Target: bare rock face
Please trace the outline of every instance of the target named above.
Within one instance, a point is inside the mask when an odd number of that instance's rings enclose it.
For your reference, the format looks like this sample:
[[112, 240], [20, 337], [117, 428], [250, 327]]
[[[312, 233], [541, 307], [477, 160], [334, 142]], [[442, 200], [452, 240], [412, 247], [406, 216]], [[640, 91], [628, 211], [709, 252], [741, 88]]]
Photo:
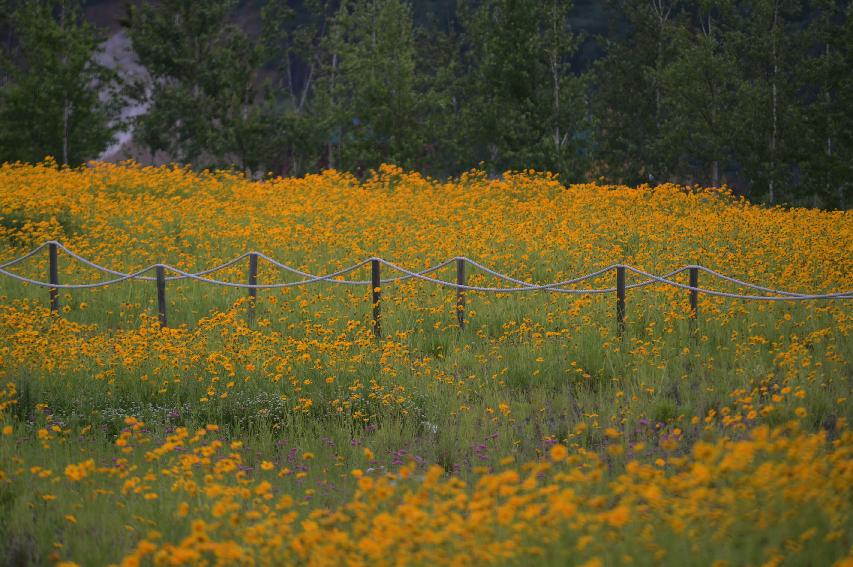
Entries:
[[[140, 65], [132, 48], [131, 41], [124, 29], [118, 29], [102, 45], [95, 59], [101, 64], [115, 71], [124, 82], [131, 83], [140, 83], [147, 86], [150, 82], [150, 78], [145, 68]], [[134, 118], [146, 112], [150, 103], [146, 101], [141, 101], [125, 98], [120, 114], [122, 125], [113, 142], [98, 158], [99, 161], [116, 162], [131, 159], [144, 163], [153, 163], [155, 158], [143, 149], [136, 146], [133, 142], [133, 122]]]

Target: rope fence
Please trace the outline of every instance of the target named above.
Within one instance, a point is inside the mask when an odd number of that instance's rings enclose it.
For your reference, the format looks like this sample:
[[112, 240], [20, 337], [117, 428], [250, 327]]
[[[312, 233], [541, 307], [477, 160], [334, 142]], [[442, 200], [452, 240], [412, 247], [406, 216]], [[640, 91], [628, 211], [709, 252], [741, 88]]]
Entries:
[[[626, 291], [654, 284], [662, 284], [689, 291], [690, 297], [691, 320], [695, 322], [698, 316], [698, 297], [700, 293], [724, 298], [759, 301], [853, 300], [853, 290], [826, 294], [807, 294], [769, 288], [734, 278], [700, 265], [688, 265], [662, 275], [655, 275], [629, 265], [613, 264], [582, 276], [549, 284], [536, 284], [513, 278], [463, 256], [455, 257], [421, 271], [411, 271], [381, 258], [372, 257], [327, 275], [314, 275], [284, 264], [260, 252], [248, 252], [220, 265], [197, 272], [188, 272], [166, 264], [155, 264], [131, 273], [112, 270], [75, 253], [59, 242], [48, 241], [19, 257], [0, 264], [0, 275], [29, 284], [48, 288], [51, 311], [59, 312], [59, 289], [89, 289], [109, 286], [130, 280], [155, 282], [159, 320], [162, 327], [167, 327], [166, 290], [167, 282], [186, 279], [215, 285], [248, 290], [248, 321], [251, 327], [255, 321], [255, 306], [258, 289], [278, 289], [302, 286], [322, 282], [341, 285], [370, 286], [374, 335], [381, 338], [381, 289], [383, 285], [411, 279], [421, 280], [456, 290], [457, 321], [461, 330], [465, 327], [465, 292], [516, 293], [540, 291], [576, 295], [616, 293], [616, 316], [619, 333], [623, 333], [626, 308]], [[98, 282], [75, 284], [60, 284], [58, 272], [58, 251], [79, 262], [112, 277]], [[33, 257], [46, 248], [49, 260], [48, 281], [34, 279], [6, 270]], [[261, 284], [258, 280], [258, 263], [260, 259], [281, 270], [305, 278], [298, 281]], [[731, 293], [699, 287], [699, 272], [764, 295]], [[466, 266], [470, 266], [516, 287], [491, 287], [466, 285]], [[247, 283], [228, 282], [208, 276], [247, 259], [248, 263]], [[600, 277], [611, 271], [616, 271], [616, 287], [577, 289], [565, 287]], [[452, 264], [456, 265], [456, 282], [446, 281], [429, 275]], [[368, 264], [372, 273], [369, 280], [339, 279]], [[627, 271], [647, 279], [626, 286]], [[689, 286], [671, 279], [685, 271], [689, 272]], [[402, 275], [383, 279], [381, 275], [381, 265]], [[153, 271], [154, 276], [144, 275]]]

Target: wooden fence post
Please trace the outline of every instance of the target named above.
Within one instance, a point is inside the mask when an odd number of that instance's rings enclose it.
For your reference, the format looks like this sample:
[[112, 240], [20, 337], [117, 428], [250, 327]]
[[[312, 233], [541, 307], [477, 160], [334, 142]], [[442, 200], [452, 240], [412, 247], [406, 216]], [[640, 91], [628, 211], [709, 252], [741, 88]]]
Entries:
[[692, 267], [689, 270], [689, 286], [695, 289], [690, 289], [690, 305], [692, 313], [692, 317], [695, 318], [698, 316], [698, 290], [696, 289], [698, 286], [698, 268]]
[[[247, 325], [251, 328], [255, 327], [256, 313], [257, 287], [248, 287]], [[253, 286], [257, 286], [258, 255], [255, 253], [250, 253], [249, 256], [248, 281], [248, 285]]]
[[166, 289], [165, 271], [163, 265], [156, 265], [156, 284], [158, 308], [158, 316], [161, 328], [164, 328], [168, 326], [167, 322], [166, 301], [165, 293]]
[[695, 333], [697, 329], [698, 315], [698, 296], [699, 292], [697, 291], [699, 271], [697, 267], [691, 267], [689, 270], [689, 286], [694, 289], [690, 289], [690, 297], [691, 319], [690, 318], [691, 333]]
[[[51, 285], [59, 285], [58, 274], [58, 248], [56, 242], [52, 242], [48, 244], [49, 256], [49, 281]], [[50, 307], [51, 312], [58, 313], [59, 309], [59, 305], [58, 288], [54, 287], [49, 287]]]
[[[458, 323], [460, 330], [464, 330], [465, 326], [465, 305], [466, 301], [465, 294], [465, 290], [457, 287], [457, 297], [456, 306]], [[457, 283], [460, 287], [466, 285], [465, 260], [461, 258], [456, 259], [457, 273]]]
[[380, 265], [380, 261], [375, 259], [371, 261], [371, 292], [373, 311], [373, 330], [374, 336], [378, 339], [382, 337], [381, 328], [381, 288]]
[[625, 266], [618, 266], [616, 270], [617, 290], [617, 307], [616, 311], [617, 321], [617, 331], [620, 337], [624, 333], [625, 325], [624, 319], [625, 317], [625, 295], [626, 291], [625, 280]]

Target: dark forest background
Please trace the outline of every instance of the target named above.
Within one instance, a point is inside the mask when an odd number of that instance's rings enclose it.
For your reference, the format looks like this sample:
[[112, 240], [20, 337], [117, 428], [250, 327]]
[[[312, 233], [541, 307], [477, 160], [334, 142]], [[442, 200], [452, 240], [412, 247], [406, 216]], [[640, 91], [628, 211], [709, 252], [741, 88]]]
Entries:
[[[725, 184], [756, 201], [849, 208], [853, 168], [853, 7], [847, 0], [623, 0], [610, 2], [551, 0], [459, 0], [146, 1], [0, 0], [0, 161], [41, 161], [47, 154], [68, 165], [121, 157], [190, 163], [195, 167], [237, 167], [252, 175], [297, 175], [332, 167], [363, 175], [384, 162], [443, 178], [477, 167], [495, 175], [507, 170], [532, 169], [559, 172], [565, 182]], [[120, 57], [109, 51], [124, 37], [131, 55]]]

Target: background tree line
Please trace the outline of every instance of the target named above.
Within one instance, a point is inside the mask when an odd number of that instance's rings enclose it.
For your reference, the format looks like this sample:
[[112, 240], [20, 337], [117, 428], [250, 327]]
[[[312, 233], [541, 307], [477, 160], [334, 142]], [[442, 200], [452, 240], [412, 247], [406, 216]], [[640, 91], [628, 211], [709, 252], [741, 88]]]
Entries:
[[[725, 183], [756, 200], [846, 208], [853, 172], [853, 3], [837, 0], [623, 0], [574, 6], [570, 0], [420, 0], [304, 0], [300, 1], [176, 0], [128, 3], [122, 23], [148, 79], [127, 80], [94, 57], [105, 34], [86, 19], [81, 0], [0, 0], [0, 160], [38, 161], [48, 154], [73, 165], [99, 156], [118, 130], [132, 125], [135, 143], [197, 167], [235, 166], [254, 174], [298, 175], [332, 166], [361, 175], [385, 161], [442, 178], [478, 166], [492, 173], [529, 168], [557, 171], [567, 181]], [[145, 113], [122, 121], [120, 109], [129, 104], [144, 105]], [[238, 22], [250, 12], [259, 24], [251, 29]]]

